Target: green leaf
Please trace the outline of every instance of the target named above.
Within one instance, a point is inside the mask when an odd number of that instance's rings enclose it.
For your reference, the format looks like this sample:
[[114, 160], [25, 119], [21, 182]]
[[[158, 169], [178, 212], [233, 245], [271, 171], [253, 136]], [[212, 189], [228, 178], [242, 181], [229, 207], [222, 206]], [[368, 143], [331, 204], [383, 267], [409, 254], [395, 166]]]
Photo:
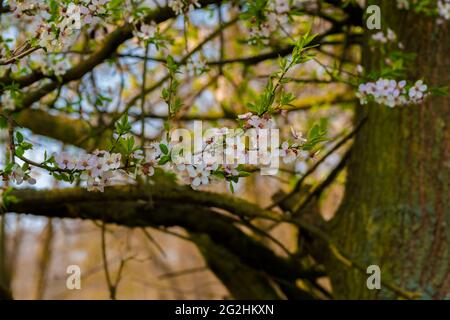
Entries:
[[11, 187], [9, 187], [5, 189], [1, 196], [2, 197], [2, 201], [1, 202], [3, 207], [6, 208], [11, 203], [16, 203], [20, 202], [20, 199], [10, 194], [13, 190], [13, 188]]
[[247, 177], [251, 175], [251, 173], [246, 171], [240, 171], [239, 173], [239, 177]]
[[63, 181], [68, 182], [72, 181], [71, 180], [69, 175], [65, 173], [61, 173], [61, 177]]
[[132, 136], [127, 139], [127, 149], [128, 153], [131, 153], [133, 151], [135, 143], [135, 139], [134, 136]]
[[25, 173], [29, 168], [29, 164], [27, 162], [23, 162], [25, 163], [22, 165], [22, 169]]
[[15, 154], [20, 157], [24, 155], [25, 150], [20, 146], [15, 149]]
[[23, 142], [24, 138], [22, 134], [18, 131], [16, 133], [16, 137], [17, 141], [19, 144]]
[[24, 150], [28, 150], [33, 148], [33, 145], [30, 143], [26, 142], [22, 142], [20, 145]]
[[121, 118], [116, 124], [116, 130], [117, 134], [122, 135], [126, 134], [127, 133], [131, 130], [131, 126], [129, 123], [127, 114], [126, 114], [121, 117]]
[[254, 112], [258, 112], [258, 108], [252, 103], [247, 103], [247, 107], [250, 111]]
[[322, 129], [320, 125], [316, 124], [310, 129], [308, 136], [308, 140], [313, 140], [317, 138], [320, 138], [324, 136], [326, 132], [326, 130]]
[[178, 65], [174, 59], [170, 54], [167, 58], [167, 67], [169, 70], [169, 72], [173, 74], [177, 72], [178, 68]]
[[167, 155], [169, 152], [168, 147], [164, 144], [161, 143], [159, 146], [163, 154]]
[[162, 156], [158, 162], [159, 165], [163, 165], [170, 161], [170, 157], [167, 155], [163, 155], [165, 156]]
[[430, 89], [431, 93], [435, 96], [444, 96], [448, 95], [448, 87], [446, 86], [442, 86], [440, 87], [434, 87]]
[[3, 117], [0, 117], [0, 129], [4, 129], [7, 128], [7, 119]]

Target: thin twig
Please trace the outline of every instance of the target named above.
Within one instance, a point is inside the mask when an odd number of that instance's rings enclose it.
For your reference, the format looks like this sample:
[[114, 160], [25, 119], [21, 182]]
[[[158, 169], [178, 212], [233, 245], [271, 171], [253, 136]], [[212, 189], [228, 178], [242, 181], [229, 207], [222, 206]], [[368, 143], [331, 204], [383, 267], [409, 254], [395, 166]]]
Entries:
[[167, 256], [164, 250], [153, 237], [145, 228], [141, 228], [142, 231], [146, 238], [153, 244], [154, 244], [157, 249], [162, 255], [162, 256], [167, 257]]
[[165, 279], [177, 277], [186, 275], [194, 273], [207, 271], [210, 269], [206, 266], [203, 266], [199, 267], [191, 268], [175, 272], [171, 272], [163, 274], [158, 276], [159, 279]]
[[301, 187], [308, 176], [309, 176], [332, 154], [336, 151], [354, 136], [361, 128], [364, 124], [368, 118], [363, 118], [350, 133], [345, 136], [338, 142], [319, 160], [304, 174], [296, 184], [291, 192], [287, 194], [283, 197], [279, 199], [272, 204], [265, 208], [266, 210], [270, 210], [291, 198], [294, 194], [300, 191]]
[[111, 300], [116, 300], [116, 294], [115, 289], [112, 283], [108, 265], [106, 249], [105, 232], [105, 222], [102, 222], [101, 227], [101, 247], [103, 263], [104, 271]]

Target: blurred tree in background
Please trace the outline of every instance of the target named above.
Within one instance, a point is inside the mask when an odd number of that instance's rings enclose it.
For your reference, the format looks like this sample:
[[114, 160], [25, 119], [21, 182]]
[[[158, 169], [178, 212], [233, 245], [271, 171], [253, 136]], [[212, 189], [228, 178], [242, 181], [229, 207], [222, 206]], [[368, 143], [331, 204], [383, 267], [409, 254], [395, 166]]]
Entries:
[[[450, 293], [449, 172], [449, 101], [446, 92], [450, 71], [449, 0], [388, 1], [314, 0], [201, 1], [195, 0], [35, 0], [0, 2], [0, 119], [3, 154], [0, 167], [2, 186], [0, 225], [0, 299], [105, 299], [224, 299], [450, 299]], [[279, 129], [281, 140], [279, 147], [280, 167], [276, 175], [263, 175], [263, 159], [276, 153], [258, 153], [258, 165], [176, 164], [174, 144], [168, 132], [177, 128], [194, 130], [194, 121], [202, 121], [203, 128]], [[78, 265], [82, 271], [82, 290], [66, 289], [67, 266]], [[381, 289], [369, 290], [367, 268], [374, 264], [381, 268]], [[219, 129], [217, 135], [203, 142], [208, 146], [221, 144]], [[244, 158], [252, 149], [245, 143]]]

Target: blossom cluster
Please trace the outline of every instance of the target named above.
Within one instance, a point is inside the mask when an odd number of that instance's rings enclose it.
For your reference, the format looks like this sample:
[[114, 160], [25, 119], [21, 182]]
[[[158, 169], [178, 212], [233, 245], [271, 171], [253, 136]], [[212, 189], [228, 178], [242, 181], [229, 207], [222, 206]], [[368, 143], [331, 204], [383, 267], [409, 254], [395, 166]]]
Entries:
[[[397, 37], [396, 33], [391, 29], [389, 27], [386, 32], [380, 31], [372, 35], [372, 40], [381, 44], [385, 44], [396, 43]], [[398, 46], [400, 49], [404, 49], [404, 46], [402, 42], [398, 42]]]
[[410, 7], [409, 0], [397, 0], [397, 8], [399, 9], [403, 9], [408, 10]]
[[[154, 176], [155, 168], [159, 165], [166, 165], [165, 159], [170, 161], [166, 166], [173, 171], [178, 174], [181, 180], [195, 189], [203, 185], [207, 185], [215, 181], [219, 181], [221, 175], [226, 178], [239, 177], [238, 164], [228, 164], [220, 165], [216, 163], [207, 163], [205, 155], [209, 152], [207, 147], [201, 153], [196, 155], [193, 163], [186, 162], [184, 163], [178, 163], [168, 156], [173, 154], [173, 144], [164, 142], [154, 142], [149, 145], [144, 147], [145, 152], [142, 150], [135, 151], [131, 156], [131, 163], [134, 168], [133, 178], [140, 175], [147, 176]], [[207, 146], [211, 147], [215, 143], [220, 140], [215, 136], [207, 142]], [[165, 146], [168, 150], [163, 151], [160, 146]]]
[[280, 25], [284, 31], [289, 30], [289, 21], [288, 14], [290, 10], [289, 0], [273, 0], [269, 2], [267, 8], [267, 13], [264, 21], [259, 21], [259, 24], [255, 19], [252, 23], [250, 29], [250, 38], [252, 43], [256, 41], [253, 39], [265, 39], [269, 38], [270, 34], [274, 32]]
[[201, 163], [196, 165], [192, 164], [187, 165], [183, 164], [174, 167], [175, 171], [181, 176], [182, 180], [191, 185], [192, 188], [195, 189], [203, 185], [204, 186], [219, 180], [218, 176], [213, 175], [219, 168], [219, 164], [209, 164]]
[[86, 181], [87, 191], [103, 191], [105, 186], [110, 185], [115, 174], [120, 167], [121, 163], [121, 153], [110, 153], [107, 151], [97, 150], [90, 154], [85, 154], [77, 158], [65, 152], [54, 155], [55, 162], [59, 169], [72, 171], [80, 173], [80, 178], [82, 181]]
[[[55, 21], [49, 21], [49, 14], [43, 16], [39, 28], [39, 45], [49, 51], [56, 50], [60, 50], [66, 47], [72, 43], [76, 31], [82, 28], [83, 25], [94, 25], [100, 22], [102, 17], [108, 15], [107, 6], [106, 6], [109, 0], [83, 0], [80, 4], [71, 3], [66, 7], [62, 7], [60, 10], [60, 17]], [[44, 8], [40, 12], [45, 12], [50, 8]]]
[[169, 0], [168, 4], [171, 9], [175, 12], [175, 14], [179, 15], [187, 11], [192, 10], [201, 6], [199, 2], [199, 0]]
[[153, 176], [155, 171], [155, 167], [157, 166], [160, 159], [163, 154], [159, 142], [154, 142], [149, 145], [145, 147], [145, 155], [144, 150], [140, 149], [133, 152], [131, 156], [131, 163], [135, 169], [134, 173], [136, 175]]
[[14, 110], [15, 106], [15, 101], [11, 93], [11, 91], [7, 90], [9, 91], [5, 91], [1, 97], [1, 99], [0, 103], [1, 109], [9, 111]]
[[[171, 171], [194, 189], [219, 181], [228, 181], [233, 189], [232, 183], [237, 183], [240, 178], [249, 175], [248, 168], [262, 169], [277, 169], [279, 156], [287, 164], [292, 163], [297, 160], [306, 160], [309, 156], [309, 149], [305, 148], [308, 141], [301, 133], [291, 128], [292, 138], [279, 144], [278, 135], [278, 129], [272, 130], [275, 124], [270, 115], [265, 114], [260, 116], [249, 112], [238, 116], [241, 125], [239, 129], [217, 128], [212, 129], [212, 134], [201, 135], [200, 151], [191, 152], [191, 142], [185, 152], [180, 141], [174, 138], [173, 133], [165, 137], [175, 140], [169, 142], [165, 140], [157, 141], [142, 147], [135, 147], [133, 138], [119, 134], [117, 141], [121, 141], [128, 146], [127, 150], [120, 148], [121, 143], [112, 147], [111, 151], [97, 150], [91, 153], [75, 156], [66, 152], [55, 154], [40, 165], [31, 164], [50, 171], [57, 179], [72, 182], [77, 179], [84, 183], [88, 191], [98, 191], [103, 192], [105, 187], [121, 179], [153, 176], [157, 167]], [[26, 159], [21, 158], [24, 162], [23, 166], [11, 165], [0, 173], [6, 179], [10, 179], [20, 184], [24, 181], [34, 184], [35, 180], [30, 177], [30, 167]], [[21, 134], [17, 133], [17, 142], [16, 149], [28, 150], [33, 146], [25, 143]], [[270, 139], [270, 146], [267, 137], [275, 132], [276, 139]], [[118, 153], [113, 152], [117, 146]]]
[[[200, 153], [194, 155], [194, 164], [190, 163], [173, 163], [172, 168], [176, 172], [189, 184], [194, 188], [225, 178], [226, 180], [235, 181], [246, 171], [242, 169], [242, 164], [255, 164], [262, 168], [269, 166], [274, 157], [281, 157], [284, 163], [288, 164], [298, 160], [306, 160], [309, 156], [309, 152], [302, 149], [307, 140], [301, 133], [291, 128], [292, 137], [291, 141], [285, 141], [280, 145], [272, 146], [269, 148], [260, 148], [262, 135], [260, 131], [274, 128], [274, 121], [269, 115], [259, 116], [249, 112], [238, 116], [242, 123], [242, 131], [237, 130], [233, 135], [227, 128], [217, 129], [215, 135], [206, 140], [206, 145]], [[254, 129], [256, 133], [256, 141], [249, 140], [246, 146], [243, 132], [249, 129]], [[226, 160], [220, 164], [213, 161], [215, 155], [224, 156]]]
[[254, 128], [259, 129], [267, 129], [274, 128], [275, 124], [273, 120], [270, 115], [266, 113], [266, 114], [261, 117], [250, 112], [237, 116], [239, 117], [237, 118], [245, 122], [244, 123], [243, 125], [244, 129]]
[[190, 76], [198, 76], [209, 70], [209, 68], [206, 59], [201, 55], [196, 55], [189, 59], [187, 64], [186, 65], [186, 73]]
[[388, 28], [386, 34], [382, 31], [380, 31], [372, 35], [372, 39], [375, 41], [382, 43], [394, 42], [397, 38], [397, 37], [395, 33], [392, 29]]
[[301, 148], [307, 141], [301, 132], [295, 130], [291, 126], [291, 132], [294, 139], [293, 144], [288, 141], [284, 141], [281, 146], [280, 155], [283, 159], [283, 162], [287, 164], [292, 163], [298, 159], [306, 160], [309, 156], [309, 153]]
[[450, 0], [439, 0], [437, 4], [438, 6], [438, 12], [439, 16], [446, 20], [450, 20]]
[[[291, 128], [292, 139], [272, 148], [260, 148], [261, 130], [274, 128], [275, 121], [268, 115], [259, 116], [250, 112], [237, 116], [242, 122], [242, 128], [234, 131], [227, 128], [215, 129], [213, 135], [207, 137], [200, 151], [178, 159], [176, 152], [176, 143], [163, 141], [153, 143], [144, 147], [144, 150], [139, 149], [133, 152], [130, 156], [129, 162], [134, 171], [131, 177], [142, 176], [152, 176], [157, 166], [165, 167], [178, 175], [184, 183], [188, 184], [194, 189], [219, 181], [237, 182], [239, 178], [247, 175], [245, 164], [253, 164], [263, 168], [269, 165], [274, 157], [281, 157], [286, 164], [291, 163], [298, 159], [304, 160], [309, 157], [309, 153], [301, 148], [308, 141], [301, 133]], [[256, 141], [250, 141], [246, 146], [244, 132], [250, 129], [254, 129], [256, 133]]]
[[47, 69], [50, 69], [49, 71], [54, 72], [52, 73], [56, 76], [61, 76], [65, 74], [67, 70], [69, 70], [71, 66], [66, 59], [64, 59], [62, 60], [56, 61], [55, 63], [51, 65], [51, 69], [49, 65], [44, 66], [44, 72], [46, 68]]
[[373, 99], [376, 103], [386, 105], [390, 107], [412, 104], [418, 104], [422, 103], [424, 98], [428, 95], [428, 86], [421, 80], [416, 81], [414, 85], [408, 85], [406, 80], [397, 81], [392, 79], [385, 79], [381, 78], [374, 82], [369, 82], [361, 84], [359, 86], [357, 95], [361, 104], [367, 104], [370, 99]]
[[[437, 4], [436, 8], [432, 8], [427, 10], [430, 14], [430, 11], [434, 16], [435, 12], [441, 19], [448, 20], [450, 19], [450, 0], [437, 0]], [[424, 10], [424, 8], [420, 2], [416, 0], [397, 0], [397, 8], [400, 9], [408, 10], [412, 8], [415, 9], [416, 7], [422, 9], [420, 10]], [[442, 20], [438, 19], [438, 23], [442, 22]]]
[[32, 185], [36, 184], [36, 180], [30, 176], [30, 174], [24, 170], [21, 166], [17, 164], [13, 164], [12, 166], [10, 175], [3, 174], [2, 177], [4, 181], [7, 181], [11, 179], [13, 181], [18, 185], [20, 185], [25, 181]]
[[157, 25], [152, 20], [152, 24], [148, 24], [142, 23], [137, 29], [133, 31], [134, 36], [144, 41], [147, 41], [155, 37], [158, 31]]
[[44, 17], [49, 18], [50, 14], [48, 12], [48, 6], [44, 1], [40, 0], [20, 1], [15, 0], [11, 0], [9, 3], [10, 8], [13, 14], [17, 18], [22, 18], [25, 13], [29, 14], [34, 13], [38, 14], [39, 13]]

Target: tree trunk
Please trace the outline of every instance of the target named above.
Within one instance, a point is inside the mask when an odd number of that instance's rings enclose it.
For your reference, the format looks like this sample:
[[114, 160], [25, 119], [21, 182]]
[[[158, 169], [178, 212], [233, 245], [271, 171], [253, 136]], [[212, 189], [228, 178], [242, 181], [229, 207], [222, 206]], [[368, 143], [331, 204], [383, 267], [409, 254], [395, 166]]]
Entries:
[[[374, 264], [380, 266], [382, 279], [390, 281], [406, 290], [420, 292], [423, 299], [450, 299], [450, 234], [447, 227], [450, 222], [449, 175], [450, 112], [448, 96], [442, 97], [428, 97], [424, 104], [393, 108], [372, 104], [357, 107], [356, 122], [367, 115], [367, 122], [356, 136], [351, 158], [349, 162], [345, 197], [336, 217], [332, 222], [334, 236], [352, 257], [367, 266]], [[414, 65], [408, 67], [408, 81], [424, 78], [428, 85], [436, 86], [449, 85], [450, 57], [449, 23], [437, 24], [436, 19], [409, 11], [397, 11], [395, 1], [376, 1], [381, 8], [383, 30], [389, 27], [394, 30], [405, 47], [405, 51], [417, 53]], [[331, 275], [335, 296], [339, 298], [396, 298], [395, 294], [382, 286], [381, 290], [369, 290], [366, 285], [367, 275], [334, 261]], [[363, 51], [363, 61], [366, 71], [376, 70], [380, 59], [366, 47]]]
[[0, 300], [8, 300], [12, 299], [11, 286], [11, 280], [10, 271], [8, 263], [8, 254], [6, 228], [6, 216], [0, 216]]
[[36, 289], [35, 300], [40, 300], [44, 299], [45, 295], [45, 291], [47, 286], [49, 271], [53, 254], [52, 249], [53, 242], [54, 236], [53, 219], [49, 218], [45, 227], [41, 235], [41, 241], [42, 245], [38, 259], [38, 275], [36, 281], [37, 282]]

